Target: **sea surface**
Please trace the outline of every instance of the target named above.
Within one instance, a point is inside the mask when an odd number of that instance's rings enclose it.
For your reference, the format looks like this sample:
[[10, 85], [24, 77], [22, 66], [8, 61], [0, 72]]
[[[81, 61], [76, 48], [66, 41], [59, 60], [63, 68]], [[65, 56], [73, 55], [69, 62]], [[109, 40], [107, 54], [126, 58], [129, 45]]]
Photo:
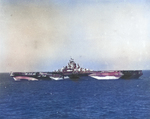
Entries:
[[12, 77], [10, 77], [8, 73], [1, 73], [0, 76], [0, 119], [98, 119], [150, 119], [150, 71], [143, 71], [144, 75], [138, 79], [122, 80], [124, 79], [114, 80], [98, 80], [85, 77], [78, 80], [73, 80], [67, 79], [69, 80], [52, 81], [48, 80], [38, 81], [14, 81]]

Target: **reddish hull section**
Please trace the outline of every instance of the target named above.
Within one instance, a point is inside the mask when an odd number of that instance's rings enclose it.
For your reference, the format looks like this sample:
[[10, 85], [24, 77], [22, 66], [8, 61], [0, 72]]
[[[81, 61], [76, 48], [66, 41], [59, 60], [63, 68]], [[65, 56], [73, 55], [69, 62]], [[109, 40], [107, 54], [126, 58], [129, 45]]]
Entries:
[[13, 77], [15, 81], [25, 80], [32, 81], [37, 81], [38, 79], [32, 77], [22, 76], [16, 76], [14, 77]]
[[123, 74], [121, 72], [117, 71], [95, 71], [91, 72], [92, 73], [88, 76], [98, 79], [119, 79]]

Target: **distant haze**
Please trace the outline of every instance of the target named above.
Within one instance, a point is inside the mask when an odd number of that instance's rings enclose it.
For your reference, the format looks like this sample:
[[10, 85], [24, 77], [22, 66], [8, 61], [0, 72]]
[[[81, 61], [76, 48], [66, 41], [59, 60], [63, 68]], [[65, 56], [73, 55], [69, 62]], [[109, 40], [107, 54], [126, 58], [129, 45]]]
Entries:
[[0, 2], [0, 72], [19, 71], [50, 71], [66, 66], [71, 56], [75, 61], [85, 68], [97, 70], [110, 70], [133, 69], [150, 69], [150, 2], [145, 0], [142, 1], [138, 0], [131, 2], [128, 0], [114, 0], [112, 3], [111, 0], [101, 0], [98, 2], [94, 0], [49, 0], [42, 1], [38, 0], [31, 3], [30, 0], [4, 0]]

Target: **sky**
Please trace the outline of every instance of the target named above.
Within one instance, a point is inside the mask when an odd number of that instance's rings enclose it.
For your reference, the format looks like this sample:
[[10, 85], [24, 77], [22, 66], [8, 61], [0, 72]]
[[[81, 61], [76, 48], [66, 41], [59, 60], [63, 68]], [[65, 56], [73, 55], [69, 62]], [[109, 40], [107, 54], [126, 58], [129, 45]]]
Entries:
[[52, 71], [66, 66], [71, 57], [84, 68], [95, 70], [140, 70], [138, 69], [146, 70], [150, 69], [150, 1], [148, 0], [31, 0], [0, 0], [0, 72], [21, 71]]

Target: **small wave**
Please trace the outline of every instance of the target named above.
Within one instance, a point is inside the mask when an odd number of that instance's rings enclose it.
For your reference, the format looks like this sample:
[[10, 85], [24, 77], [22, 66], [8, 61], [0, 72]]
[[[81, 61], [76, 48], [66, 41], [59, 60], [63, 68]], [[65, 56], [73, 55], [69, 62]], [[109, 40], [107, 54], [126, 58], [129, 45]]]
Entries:
[[150, 79], [150, 77], [139, 77], [139, 79]]

